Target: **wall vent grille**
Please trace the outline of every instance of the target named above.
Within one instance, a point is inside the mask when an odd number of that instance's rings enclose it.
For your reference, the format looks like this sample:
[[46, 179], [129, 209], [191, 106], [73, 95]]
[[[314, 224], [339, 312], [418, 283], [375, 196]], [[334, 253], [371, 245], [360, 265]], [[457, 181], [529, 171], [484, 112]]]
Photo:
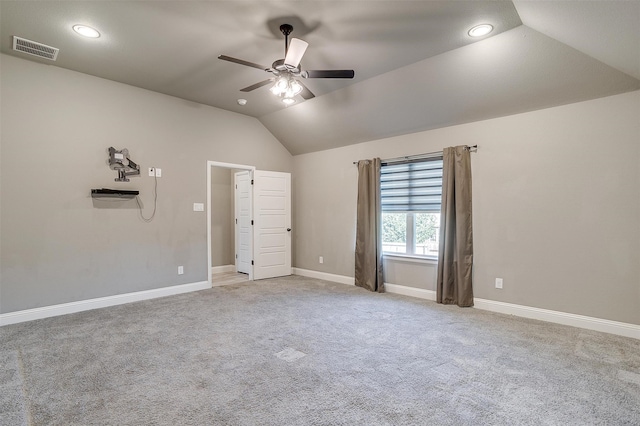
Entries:
[[30, 40], [15, 36], [13, 36], [13, 50], [21, 52], [42, 58], [47, 59], [54, 61], [56, 61], [59, 50], [60, 49], [49, 46]]

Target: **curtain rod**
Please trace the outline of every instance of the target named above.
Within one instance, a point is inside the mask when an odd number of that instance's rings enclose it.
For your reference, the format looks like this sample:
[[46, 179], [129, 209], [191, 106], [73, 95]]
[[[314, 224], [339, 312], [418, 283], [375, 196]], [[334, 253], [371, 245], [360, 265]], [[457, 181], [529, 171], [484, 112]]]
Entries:
[[[442, 156], [443, 152], [441, 151], [436, 152], [406, 156], [393, 158], [381, 160], [381, 163], [385, 163], [401, 161], [406, 161], [418, 159], [426, 159], [431, 157]], [[478, 145], [471, 146], [466, 146], [467, 150], [468, 148], [470, 152], [477, 152]], [[357, 161], [352, 162], [354, 165], [358, 163]]]

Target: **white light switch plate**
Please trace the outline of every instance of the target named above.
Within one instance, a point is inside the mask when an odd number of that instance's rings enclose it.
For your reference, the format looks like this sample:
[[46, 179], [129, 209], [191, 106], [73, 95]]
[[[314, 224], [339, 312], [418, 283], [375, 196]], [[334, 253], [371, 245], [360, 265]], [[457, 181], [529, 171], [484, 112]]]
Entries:
[[204, 211], [204, 204], [202, 203], [193, 203], [193, 211]]
[[155, 169], [152, 167], [151, 166], [148, 170], [148, 174], [150, 177], [154, 177], [155, 175]]
[[156, 168], [155, 171], [155, 176], [157, 177], [161, 177], [162, 175], [162, 170], [160, 168]]

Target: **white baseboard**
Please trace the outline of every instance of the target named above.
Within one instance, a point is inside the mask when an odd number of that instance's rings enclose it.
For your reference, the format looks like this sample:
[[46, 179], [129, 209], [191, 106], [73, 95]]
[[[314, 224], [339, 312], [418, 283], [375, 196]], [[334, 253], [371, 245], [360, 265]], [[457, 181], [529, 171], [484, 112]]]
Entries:
[[434, 301], [436, 300], [436, 293], [435, 291], [417, 288], [405, 286], [389, 283], [384, 283], [385, 291], [389, 293], [399, 294], [419, 298]]
[[0, 326], [1, 326], [62, 315], [139, 301], [202, 290], [211, 288], [211, 284], [205, 281], [136, 292], [79, 301], [13, 312], [4, 314], [0, 314]]
[[[640, 325], [631, 324], [575, 314], [489, 300], [474, 298], [474, 308], [484, 310], [565, 325], [633, 338], [640, 339]], [[436, 291], [422, 289], [389, 283], [385, 283], [385, 288], [388, 293], [394, 293], [434, 301], [436, 300]], [[354, 285], [354, 278], [309, 270], [294, 268], [294, 274], [346, 284]]]
[[225, 265], [221, 266], [211, 267], [211, 274], [217, 274], [229, 272], [233, 272], [237, 271], [235, 265]]
[[313, 278], [344, 284], [349, 285], [355, 285], [353, 277], [339, 275], [316, 271], [298, 268], [292, 268], [294, 275], [298, 275]]
[[571, 326], [633, 338], [640, 339], [640, 325], [631, 324], [575, 314], [568, 313], [496, 301], [474, 298], [474, 307], [479, 309], [533, 319]]

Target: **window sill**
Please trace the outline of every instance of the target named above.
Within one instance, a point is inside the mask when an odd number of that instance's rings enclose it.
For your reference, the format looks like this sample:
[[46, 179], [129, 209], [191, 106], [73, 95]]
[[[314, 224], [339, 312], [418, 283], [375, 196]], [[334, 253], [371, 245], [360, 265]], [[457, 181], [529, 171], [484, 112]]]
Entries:
[[428, 257], [411, 255], [401, 254], [393, 253], [395, 254], [389, 254], [383, 253], [383, 258], [389, 260], [407, 262], [413, 263], [430, 264], [437, 265], [438, 261], [437, 257]]

